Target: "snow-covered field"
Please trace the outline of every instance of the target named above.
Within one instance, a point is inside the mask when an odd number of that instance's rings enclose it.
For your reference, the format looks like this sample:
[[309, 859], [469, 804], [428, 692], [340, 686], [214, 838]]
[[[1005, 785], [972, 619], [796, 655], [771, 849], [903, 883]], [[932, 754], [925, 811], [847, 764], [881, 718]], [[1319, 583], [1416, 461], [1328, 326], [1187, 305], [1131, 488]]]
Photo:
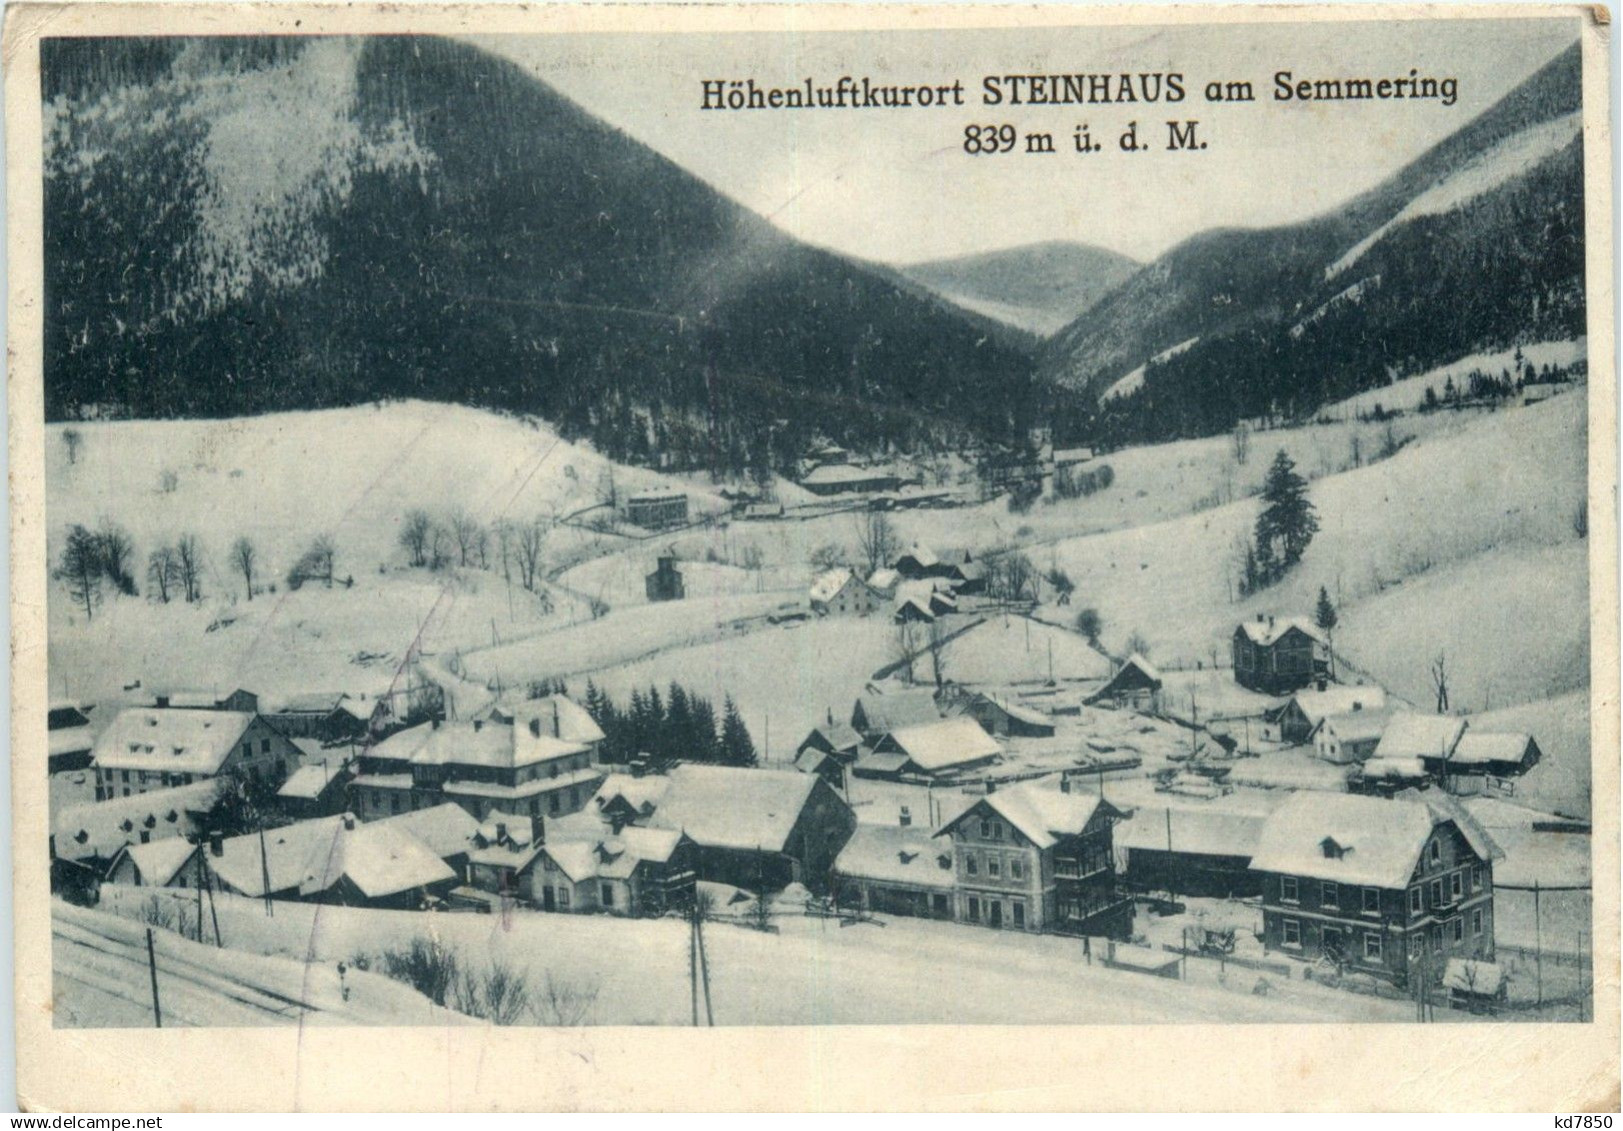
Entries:
[[1461, 393], [1468, 393], [1470, 373], [1477, 372], [1496, 377], [1508, 373], [1514, 381], [1518, 352], [1524, 362], [1541, 369], [1546, 366], [1566, 368], [1587, 358], [1587, 338], [1573, 340], [1532, 343], [1504, 351], [1474, 354], [1410, 377], [1402, 378], [1388, 385], [1366, 391], [1321, 409], [1316, 415], [1319, 419], [1352, 420], [1373, 414], [1378, 406], [1385, 411], [1411, 412], [1423, 405], [1428, 388], [1441, 400], [1450, 380]]
[[[1405, 1021], [1404, 1005], [1353, 996], [1302, 982], [1277, 983], [1266, 997], [1251, 993], [1256, 978], [1178, 982], [1086, 964], [1078, 939], [1027, 935], [898, 917], [847, 927], [826, 919], [785, 912], [775, 917], [776, 935], [720, 922], [705, 928], [716, 1024], [1010, 1024], [1248, 1022]], [[472, 960], [510, 962], [539, 987], [550, 974], [555, 983], [597, 989], [588, 1024], [690, 1024], [687, 926], [676, 920], [633, 920], [524, 911], [494, 916], [396, 912], [282, 903], [268, 919], [262, 903], [226, 896], [219, 907], [222, 930], [230, 947], [311, 961], [331, 973], [337, 962], [407, 943], [418, 934], [438, 936]], [[138, 892], [108, 886], [104, 901], [135, 904]]]

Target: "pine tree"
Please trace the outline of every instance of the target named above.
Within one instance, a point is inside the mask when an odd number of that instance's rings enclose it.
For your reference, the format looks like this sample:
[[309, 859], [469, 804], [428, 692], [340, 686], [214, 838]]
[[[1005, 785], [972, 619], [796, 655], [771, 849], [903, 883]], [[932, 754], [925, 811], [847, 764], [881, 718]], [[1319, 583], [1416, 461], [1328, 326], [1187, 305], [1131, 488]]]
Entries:
[[1259, 570], [1265, 580], [1273, 580], [1297, 563], [1319, 528], [1315, 509], [1307, 496], [1307, 481], [1296, 472], [1294, 463], [1282, 448], [1276, 456], [1266, 478], [1263, 495], [1265, 506], [1256, 521], [1255, 532]]
[[673, 680], [668, 690], [663, 739], [666, 748], [661, 752], [672, 758], [690, 758], [692, 745], [692, 718], [690, 701], [686, 690]]
[[99, 538], [83, 526], [75, 524], [70, 530], [64, 547], [60, 564], [56, 572], [58, 578], [64, 581], [73, 600], [84, 609], [87, 619], [92, 619], [94, 606], [100, 601], [104, 558]]
[[718, 762], [722, 760], [720, 738], [713, 706], [709, 700], [696, 696], [690, 696], [690, 709], [693, 721], [693, 744], [691, 756], [695, 761]]
[[1327, 634], [1333, 631], [1338, 622], [1338, 615], [1328, 595], [1326, 588], [1321, 586], [1318, 596], [1315, 614], [1315, 625]]
[[725, 697], [721, 744], [721, 761], [727, 765], [741, 767], [756, 766], [758, 759], [756, 749], [735, 703], [729, 695]]

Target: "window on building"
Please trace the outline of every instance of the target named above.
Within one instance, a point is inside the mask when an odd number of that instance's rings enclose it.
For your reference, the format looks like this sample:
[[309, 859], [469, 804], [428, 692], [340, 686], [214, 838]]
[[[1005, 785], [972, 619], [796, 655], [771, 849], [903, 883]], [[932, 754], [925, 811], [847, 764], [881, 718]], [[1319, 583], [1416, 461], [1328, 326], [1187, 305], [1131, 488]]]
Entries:
[[1421, 888], [1417, 886], [1409, 890], [1409, 901], [1411, 914], [1419, 914], [1422, 910], [1422, 900], [1423, 900]]
[[125, 784], [129, 783], [131, 779], [130, 775], [130, 771], [124, 769], [121, 773], [121, 782]]
[[1472, 914], [1472, 934], [1479, 937], [1483, 932], [1483, 914], [1481, 908], [1476, 908]]
[[560, 796], [556, 792], [548, 796], [549, 813], [553, 815], [559, 814], [561, 807]]
[[1363, 939], [1363, 952], [1365, 959], [1379, 962], [1382, 958], [1382, 949], [1383, 941], [1380, 934], [1373, 932], [1365, 932]]
[[1022, 902], [1016, 901], [1012, 903], [1012, 909], [1013, 923], [1016, 928], [1024, 928], [1026, 924], [1025, 911], [1025, 906]]
[[1286, 918], [1281, 921], [1282, 931], [1282, 943], [1286, 946], [1297, 947], [1301, 945], [1300, 923], [1297, 919]]
[[1380, 894], [1378, 889], [1365, 887], [1362, 894], [1362, 903], [1363, 911], [1367, 914], [1379, 914], [1380, 908]]
[[245, 742], [242, 747], [242, 755], [245, 760], [252, 758], [252, 743], [251, 742]]
[[270, 753], [271, 745], [270, 739], [266, 738], [261, 740], [261, 753]]
[[1472, 865], [1471, 874], [1471, 885], [1473, 891], [1480, 891], [1483, 887], [1483, 875], [1481, 865]]
[[402, 802], [399, 795], [395, 794], [390, 797], [390, 807], [391, 813], [396, 814], [400, 813]]
[[1432, 948], [1435, 953], [1441, 953], [1444, 948], [1444, 936], [1443, 929], [1441, 924], [1435, 924], [1432, 928]]
[[1323, 881], [1321, 887], [1321, 896], [1322, 906], [1328, 909], [1335, 909], [1339, 908], [1338, 899], [1338, 885], [1331, 881]]
[[1001, 872], [1001, 862], [999, 858], [995, 856], [988, 857], [987, 868], [988, 878], [1000, 878]]
[[557, 901], [560, 909], [567, 909], [570, 905], [570, 896], [569, 887], [560, 884], [557, 889]]
[[600, 885], [601, 891], [601, 904], [605, 907], [614, 907], [614, 890], [612, 885], [608, 883], [604, 883]]
[[992, 838], [1000, 841], [1003, 837], [1003, 824], [995, 820], [992, 824]]
[[1012, 879], [1019, 880], [1023, 879], [1024, 868], [1022, 859], [1018, 857], [1013, 857], [1010, 861], [1010, 875]]
[[1463, 918], [1454, 918], [1452, 926], [1452, 935], [1454, 943], [1463, 941], [1464, 935], [1464, 922]]
[[977, 876], [979, 872], [977, 857], [973, 854], [968, 854], [965, 859], [965, 866], [966, 874], [970, 876]]
[[1443, 904], [1443, 888], [1441, 880], [1434, 880], [1431, 884], [1431, 903], [1434, 908]]
[[1293, 876], [1281, 876], [1281, 900], [1285, 902], [1297, 902], [1299, 898], [1297, 878]]
[[976, 897], [969, 897], [967, 901], [967, 917], [970, 922], [978, 922], [980, 919], [980, 900]]
[[1450, 875], [1450, 892], [1452, 897], [1458, 900], [1462, 895], [1463, 881], [1464, 875], [1462, 872], [1455, 872]]
[[982, 839], [991, 839], [991, 823], [985, 819], [980, 822], [980, 835]]
[[151, 834], [149, 830], [141, 830], [139, 834], [140, 839], [140, 843], [145, 844], [150, 843], [151, 839]]
[[1429, 858], [1431, 862], [1435, 864], [1441, 862], [1441, 845], [1440, 840], [1435, 839], [1430, 842], [1429, 849]]

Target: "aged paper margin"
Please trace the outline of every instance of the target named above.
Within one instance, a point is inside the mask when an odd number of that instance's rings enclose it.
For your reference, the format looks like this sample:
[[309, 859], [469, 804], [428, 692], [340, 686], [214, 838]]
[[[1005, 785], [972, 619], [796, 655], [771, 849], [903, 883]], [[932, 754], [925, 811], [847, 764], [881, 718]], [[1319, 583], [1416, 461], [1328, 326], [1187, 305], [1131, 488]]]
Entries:
[[[484, 1110], [1396, 1110], [1617, 1111], [1619, 1104], [1619, 811], [1617, 442], [1608, 13], [1601, 7], [1360, 5], [1352, 7], [602, 6], [23, 5], [8, 9], [4, 36], [10, 283], [9, 364], [16, 992], [19, 1093], [27, 1111]], [[82, 1031], [52, 1028], [45, 778], [46, 594], [41, 363], [41, 131], [37, 41], [44, 35], [664, 32], [684, 34], [1122, 24], [1544, 18], [1569, 16], [1583, 23], [1590, 381], [1590, 559], [1594, 837], [1595, 1021], [1586, 1025], [1294, 1026], [993, 1027], [911, 1026], [685, 1029], [386, 1029], [359, 1035], [348, 1029]]]

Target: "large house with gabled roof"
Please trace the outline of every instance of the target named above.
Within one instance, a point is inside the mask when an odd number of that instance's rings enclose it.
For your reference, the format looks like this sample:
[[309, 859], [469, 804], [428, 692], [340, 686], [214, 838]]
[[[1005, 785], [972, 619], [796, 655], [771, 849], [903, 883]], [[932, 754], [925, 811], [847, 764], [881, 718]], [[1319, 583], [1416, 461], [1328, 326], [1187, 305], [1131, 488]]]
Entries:
[[210, 778], [233, 775], [243, 780], [277, 786], [302, 763], [302, 753], [287, 737], [257, 714], [233, 711], [138, 707], [121, 711], [95, 741], [92, 751], [97, 801], [190, 784]]
[[1258, 614], [1255, 620], [1243, 622], [1235, 628], [1232, 640], [1233, 678], [1242, 686], [1270, 695], [1282, 695], [1313, 683], [1318, 678], [1328, 676], [1330, 664], [1328, 643], [1312, 621], [1305, 618], [1277, 618]]

